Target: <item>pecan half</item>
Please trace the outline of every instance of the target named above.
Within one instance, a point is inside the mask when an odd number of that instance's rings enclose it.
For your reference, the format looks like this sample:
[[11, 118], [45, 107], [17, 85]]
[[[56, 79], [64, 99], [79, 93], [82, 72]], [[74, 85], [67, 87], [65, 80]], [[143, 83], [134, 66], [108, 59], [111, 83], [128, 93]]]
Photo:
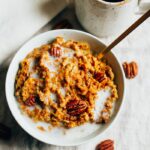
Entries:
[[58, 46], [52, 46], [50, 50], [50, 55], [56, 57], [60, 57], [61, 55], [61, 48]]
[[36, 97], [33, 95], [31, 95], [25, 102], [26, 105], [29, 106], [34, 106], [35, 104]]
[[98, 81], [101, 82], [106, 78], [104, 73], [102, 72], [97, 72], [94, 74], [94, 78]]
[[114, 141], [109, 139], [104, 141], [103, 141], [99, 144], [97, 145], [96, 150], [114, 150]]
[[67, 113], [70, 115], [74, 116], [79, 115], [86, 111], [87, 107], [87, 103], [85, 101], [81, 100], [71, 100], [67, 103], [66, 107], [67, 109]]
[[123, 63], [123, 67], [126, 77], [129, 79], [136, 77], [138, 73], [138, 66], [136, 62], [133, 61], [129, 63], [125, 62]]

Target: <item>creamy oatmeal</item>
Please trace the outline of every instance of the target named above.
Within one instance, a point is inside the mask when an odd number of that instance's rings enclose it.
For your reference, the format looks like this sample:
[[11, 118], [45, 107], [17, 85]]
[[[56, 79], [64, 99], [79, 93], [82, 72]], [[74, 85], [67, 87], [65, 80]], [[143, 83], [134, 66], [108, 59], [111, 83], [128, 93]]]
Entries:
[[[70, 40], [65, 41], [62, 37], [57, 37], [54, 41], [48, 44], [43, 45], [39, 48], [35, 48], [32, 52], [27, 55], [21, 63], [16, 76], [15, 89], [15, 95], [19, 103], [21, 110], [27, 115], [35, 121], [40, 121], [48, 123], [54, 127], [60, 127], [71, 128], [83, 124], [87, 122], [96, 123], [107, 123], [111, 117], [112, 111], [114, 104], [118, 97], [117, 90], [116, 86], [114, 82], [114, 75], [110, 66], [94, 57], [91, 53], [89, 44], [85, 42], [81, 42]], [[110, 93], [109, 97], [106, 98], [103, 108], [98, 114], [98, 118], [95, 119], [94, 114], [95, 105], [101, 100], [97, 98], [99, 91], [109, 89]]]

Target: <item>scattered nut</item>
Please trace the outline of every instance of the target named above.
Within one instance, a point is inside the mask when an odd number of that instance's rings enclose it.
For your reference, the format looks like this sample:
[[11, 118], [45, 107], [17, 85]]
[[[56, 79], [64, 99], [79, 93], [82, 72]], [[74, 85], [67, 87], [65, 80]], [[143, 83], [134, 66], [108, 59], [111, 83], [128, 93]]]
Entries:
[[50, 55], [56, 57], [60, 57], [61, 55], [61, 48], [58, 46], [54, 47], [56, 46], [52, 46], [51, 50], [50, 51]]
[[85, 113], [85, 111], [87, 107], [87, 105], [85, 101], [81, 100], [71, 100], [67, 103], [66, 108], [67, 106], [67, 113], [70, 115], [74, 116], [82, 114], [84, 111]]
[[97, 145], [96, 150], [114, 150], [114, 141], [109, 139], [104, 141], [103, 141], [99, 144]]
[[32, 96], [29, 97], [25, 102], [26, 105], [29, 106], [34, 106], [35, 105], [35, 101], [36, 97], [32, 95]]
[[96, 72], [94, 76], [94, 77], [97, 81], [102, 82], [105, 78], [105, 74], [102, 72]]
[[129, 63], [125, 62], [123, 63], [123, 67], [125, 74], [128, 79], [131, 79], [136, 77], [138, 73], [138, 66], [136, 62], [133, 61]]

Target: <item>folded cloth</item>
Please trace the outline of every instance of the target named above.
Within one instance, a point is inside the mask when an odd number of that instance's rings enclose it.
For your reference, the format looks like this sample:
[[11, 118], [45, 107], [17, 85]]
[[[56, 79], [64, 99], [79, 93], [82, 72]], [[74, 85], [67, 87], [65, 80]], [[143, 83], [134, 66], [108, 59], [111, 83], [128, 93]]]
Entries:
[[11, 57], [25, 41], [26, 41], [37, 31], [43, 26], [47, 23], [66, 6], [66, 1], [64, 0], [36, 0], [12, 0], [14, 1], [7, 0], [3, 0], [5, 1], [1, 1], [0, 8], [0, 44], [0, 69], [3, 65], [7, 65]]

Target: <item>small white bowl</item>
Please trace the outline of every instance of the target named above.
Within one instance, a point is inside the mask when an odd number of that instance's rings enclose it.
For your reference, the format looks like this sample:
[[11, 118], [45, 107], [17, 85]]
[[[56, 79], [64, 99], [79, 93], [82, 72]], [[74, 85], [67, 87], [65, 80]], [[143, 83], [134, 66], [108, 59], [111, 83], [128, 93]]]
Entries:
[[6, 95], [8, 104], [11, 111], [14, 117], [20, 126], [27, 132], [32, 136], [37, 139], [48, 144], [50, 144], [62, 146], [72, 146], [79, 145], [92, 139], [97, 136], [102, 134], [112, 123], [117, 116], [118, 113], [123, 102], [124, 92], [125, 88], [124, 77], [123, 71], [121, 66], [114, 54], [110, 53], [106, 55], [106, 58], [108, 62], [111, 66], [115, 75], [115, 81], [117, 85], [118, 88], [119, 98], [116, 103], [114, 112], [111, 118], [110, 122], [104, 125], [94, 125], [82, 126], [71, 129], [65, 130], [66, 134], [63, 134], [64, 130], [65, 129], [54, 129], [50, 131], [41, 131], [36, 127], [39, 125], [43, 125], [41, 126], [47, 127], [47, 123], [37, 123], [33, 122], [30, 118], [22, 114], [20, 109], [19, 108], [18, 103], [14, 95], [14, 90], [15, 78], [19, 65], [20, 62], [25, 58], [27, 54], [33, 50], [33, 49], [53, 40], [54, 40], [54, 38], [58, 36], [62, 36], [66, 39], [72, 39], [82, 41], [87, 41], [91, 46], [92, 50], [97, 53], [101, 50], [106, 47], [99, 39], [92, 35], [81, 31], [75, 30], [61, 29], [63, 30], [55, 30], [46, 32], [35, 37], [28, 42], [17, 52], [12, 61], [10, 65], [7, 73], [6, 82]]

